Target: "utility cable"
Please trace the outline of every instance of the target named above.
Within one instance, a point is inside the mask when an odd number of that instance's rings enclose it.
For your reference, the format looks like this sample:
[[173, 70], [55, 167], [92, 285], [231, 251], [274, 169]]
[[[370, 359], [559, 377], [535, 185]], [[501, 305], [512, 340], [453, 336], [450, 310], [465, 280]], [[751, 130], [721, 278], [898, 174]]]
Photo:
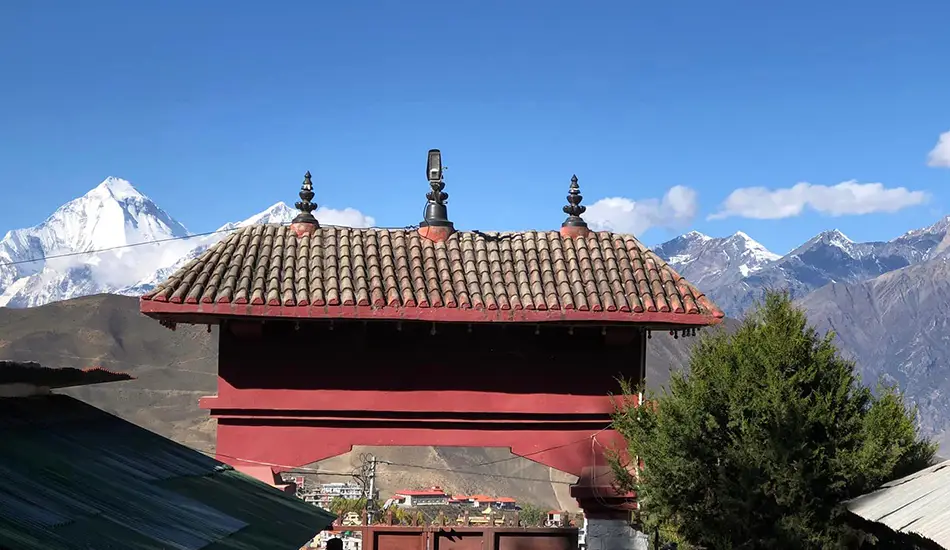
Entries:
[[[85, 255], [92, 255], [142, 246], [184, 240], [241, 230], [251, 226], [215, 230], [206, 232], [133, 243], [91, 250], [71, 252], [51, 255], [41, 258], [4, 262], [0, 262], [0, 267], [10, 266]], [[326, 224], [321, 224], [320, 227], [346, 229], [404, 230], [410, 230], [416, 227], [412, 225], [399, 227], [380, 227], [376, 226], [364, 228], [353, 228], [345, 226]], [[282, 226], [289, 225], [291, 222], [276, 224]]]
[[382, 464], [433, 471], [448, 472], [458, 474], [479, 476], [502, 479], [507, 479], [545, 483], [550, 483], [571, 485], [571, 482], [537, 478], [532, 478], [499, 474], [494, 474], [482, 472], [469, 471], [446, 468], [433, 467], [379, 460], [378, 463]]
[[[571, 485], [571, 482], [537, 478], [487, 473], [417, 465], [381, 460], [377, 460], [377, 464], [383, 464], [394, 466], [468, 475], [544, 483], [550, 483]], [[203, 454], [213, 457], [220, 457], [251, 464], [281, 468], [288, 473], [300, 473], [331, 476], [354, 477], [355, 471], [347, 472], [338, 472], [322, 470], [315, 468], [294, 466], [283, 464], [253, 460], [202, 450], [195, 449]]]
[[612, 427], [612, 423], [611, 423], [588, 436], [585, 436], [574, 441], [546, 448], [521, 455], [516, 455], [502, 459], [480, 463], [475, 466], [479, 467], [496, 464], [505, 462], [520, 458], [526, 458], [554, 450], [578, 444], [587, 440], [593, 438]]

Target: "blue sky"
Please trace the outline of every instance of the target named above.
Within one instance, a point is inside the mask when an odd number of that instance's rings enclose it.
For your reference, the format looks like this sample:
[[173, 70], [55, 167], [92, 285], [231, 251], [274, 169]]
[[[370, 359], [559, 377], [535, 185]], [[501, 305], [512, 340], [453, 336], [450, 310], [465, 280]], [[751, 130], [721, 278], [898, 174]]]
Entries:
[[[205, 231], [252, 214], [277, 201], [294, 202], [303, 172], [312, 171], [320, 205], [356, 208], [386, 227], [418, 223], [427, 187], [423, 174], [427, 148], [443, 150], [451, 217], [461, 229], [506, 230], [559, 227], [570, 174], [577, 173], [588, 206], [606, 197], [625, 200], [599, 203], [588, 216], [619, 229], [636, 230], [645, 242], [655, 243], [692, 228], [717, 237], [743, 230], [777, 252], [784, 252], [823, 229], [838, 228], [856, 240], [887, 239], [948, 214], [950, 172], [938, 151], [928, 167], [928, 155], [949, 127], [950, 2], [809, 1], [553, 2], [548, 1], [370, 2], [163, 2], [18, 0], [0, 7], [0, 185], [0, 231], [39, 223], [59, 205], [86, 192], [109, 174], [128, 179], [193, 231]], [[788, 189], [803, 181], [811, 183], [777, 195], [746, 188]], [[852, 180], [864, 185], [823, 188]], [[950, 165], [950, 136], [944, 148]]]

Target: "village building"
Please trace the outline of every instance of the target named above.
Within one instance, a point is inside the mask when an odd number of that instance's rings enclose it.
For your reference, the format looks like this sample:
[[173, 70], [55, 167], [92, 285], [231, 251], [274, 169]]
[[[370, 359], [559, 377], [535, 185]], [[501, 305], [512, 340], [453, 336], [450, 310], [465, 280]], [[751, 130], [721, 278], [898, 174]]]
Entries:
[[549, 510], [544, 524], [551, 527], [561, 525], [565, 522], [568, 515], [565, 511], [553, 510]]
[[412, 507], [417, 506], [440, 506], [449, 505], [451, 498], [439, 487], [433, 487], [429, 489], [419, 490], [403, 490], [396, 493], [393, 497], [393, 502], [400, 506]]
[[450, 498], [450, 503], [478, 508], [489, 507], [498, 510], [518, 510], [517, 500], [509, 497], [492, 497], [485, 495], [473, 495], [469, 496], [463, 495], [456, 495]]
[[304, 483], [304, 478], [300, 475], [297, 496], [308, 502], [329, 510], [332, 501], [337, 498], [349, 500], [357, 500], [364, 497], [364, 488], [360, 485], [356, 483], [346, 482], [323, 483], [315, 487]]
[[0, 362], [0, 548], [31, 550], [94, 548], [173, 548], [195, 550], [236, 550], [254, 548], [297, 550], [335, 519], [329, 513], [253, 479], [212, 458], [66, 395], [54, 393], [52, 389], [126, 380], [131, 376], [100, 369], [51, 369], [32, 363]]
[[[571, 178], [564, 214], [559, 229], [510, 232], [459, 230], [449, 218], [439, 150], [431, 150], [426, 172], [429, 186], [423, 219], [415, 228], [354, 228], [323, 225], [316, 220], [313, 181], [307, 172], [297, 205], [300, 213], [291, 225], [258, 225], [240, 228], [187, 264], [141, 298], [141, 311], [173, 329], [179, 322], [220, 326], [217, 394], [200, 401], [217, 421], [217, 452], [223, 461], [301, 466], [350, 451], [354, 445], [395, 445], [507, 447], [515, 454], [580, 477], [570, 491], [588, 517], [588, 548], [632, 548], [643, 543], [629, 523], [635, 495], [617, 494], [605, 456], [608, 449], [624, 450], [623, 438], [610, 428], [618, 377], [638, 384], [645, 377], [646, 346], [652, 330], [684, 336], [721, 321], [723, 313], [705, 296], [632, 235], [590, 230], [585, 220], [578, 178]], [[463, 372], [483, 371], [490, 364], [491, 376], [458, 376]]]

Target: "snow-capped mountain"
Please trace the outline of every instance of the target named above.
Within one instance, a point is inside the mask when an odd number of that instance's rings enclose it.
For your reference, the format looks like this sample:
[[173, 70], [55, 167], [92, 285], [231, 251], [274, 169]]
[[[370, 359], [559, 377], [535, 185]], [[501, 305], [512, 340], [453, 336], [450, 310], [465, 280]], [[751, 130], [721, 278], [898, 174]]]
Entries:
[[[299, 212], [295, 210], [283, 202], [277, 202], [269, 208], [242, 221], [238, 222], [230, 222], [218, 229], [218, 232], [223, 232], [257, 224], [269, 224], [276, 223], [280, 224], [289, 223]], [[320, 215], [319, 209], [314, 215]]]
[[[45, 221], [34, 227], [9, 231], [0, 242], [0, 307], [29, 307], [91, 294], [104, 293], [139, 295], [150, 290], [180, 267], [235, 230], [249, 225], [272, 223], [288, 223], [299, 213], [282, 201], [244, 220], [229, 222], [210, 234], [194, 235], [125, 179], [110, 176], [86, 194], [60, 207]], [[355, 227], [375, 226], [375, 219], [353, 208], [334, 209], [321, 206], [313, 214], [322, 224]]]
[[[104, 292], [129, 284], [129, 280], [141, 277], [165, 263], [173, 262], [182, 251], [180, 246], [136, 245], [188, 236], [187, 229], [124, 179], [109, 177], [86, 194], [63, 205], [41, 224], [30, 228], [9, 231], [0, 242], [0, 306], [29, 306], [91, 293]], [[93, 255], [81, 254], [93, 250], [107, 251]]]
[[695, 232], [691, 232], [655, 247], [655, 251], [706, 293], [731, 316], [739, 316], [769, 289], [790, 291], [796, 298], [832, 282], [847, 283], [868, 280], [889, 272], [933, 258], [950, 248], [950, 215], [928, 227], [911, 231], [890, 241], [857, 243], [836, 229], [822, 232], [780, 258], [741, 232], [727, 238], [712, 238]]
[[691, 282], [708, 292], [722, 285], [745, 277], [762, 269], [780, 257], [741, 231], [724, 238], [713, 238], [695, 231], [686, 234], [666, 242], [654, 248], [656, 253], [667, 260], [677, 271]]
[[[57, 209], [47, 220], [34, 227], [10, 231], [0, 242], [0, 306], [27, 307], [98, 293], [137, 295], [149, 290], [184, 263], [197, 256], [232, 230], [256, 223], [288, 223], [297, 213], [282, 201], [242, 221], [228, 223], [212, 234], [189, 237], [188, 230], [127, 181], [121, 178], [109, 177], [89, 192]], [[372, 223], [372, 218], [356, 216], [348, 209], [344, 211], [323, 211], [331, 216], [341, 215], [348, 221]]]

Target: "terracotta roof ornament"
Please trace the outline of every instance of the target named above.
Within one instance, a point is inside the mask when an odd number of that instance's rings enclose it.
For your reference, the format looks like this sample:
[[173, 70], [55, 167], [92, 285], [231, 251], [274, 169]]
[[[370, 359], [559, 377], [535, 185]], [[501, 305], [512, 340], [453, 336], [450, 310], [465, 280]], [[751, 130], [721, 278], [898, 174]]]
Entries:
[[419, 235], [436, 242], [441, 242], [448, 238], [454, 231], [454, 224], [448, 219], [446, 203], [449, 195], [443, 191], [445, 187], [443, 176], [443, 169], [440, 150], [431, 148], [428, 152], [426, 175], [431, 188], [430, 192], [426, 194], [427, 202], [424, 213], [424, 218], [419, 227]]
[[311, 202], [315, 195], [313, 189], [310, 171], [306, 171], [299, 196], [302, 200], [295, 203], [295, 207], [301, 212], [292, 221], [292, 227], [296, 233], [300, 236], [306, 233], [312, 233], [319, 227], [319, 223], [312, 213], [319, 206], [315, 203]]
[[568, 196], [566, 197], [569, 204], [563, 207], [563, 212], [569, 215], [562, 224], [560, 234], [565, 237], [586, 237], [589, 232], [588, 226], [581, 216], [586, 210], [586, 206], [581, 205], [583, 198], [580, 192], [577, 175], [572, 175]]

